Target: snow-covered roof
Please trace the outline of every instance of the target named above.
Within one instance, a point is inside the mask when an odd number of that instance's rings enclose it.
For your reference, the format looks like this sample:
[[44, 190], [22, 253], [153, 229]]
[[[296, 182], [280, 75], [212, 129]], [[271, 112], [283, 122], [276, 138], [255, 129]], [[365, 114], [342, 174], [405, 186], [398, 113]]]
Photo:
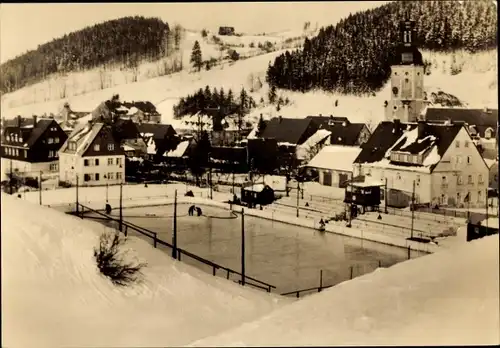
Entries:
[[357, 157], [361, 151], [361, 148], [357, 147], [334, 145], [330, 145], [322, 148], [318, 153], [307, 165], [309, 167], [317, 168], [353, 172], [353, 165], [354, 161]]
[[157, 150], [156, 149], [156, 144], [153, 137], [151, 137], [147, 139], [147, 154], [156, 154]]
[[126, 151], [134, 151], [136, 150], [132, 147], [128, 145], [123, 145], [123, 150]]
[[262, 184], [255, 184], [248, 186], [244, 187], [245, 190], [248, 191], [256, 192], [260, 192], [264, 189], [266, 185]]
[[497, 161], [492, 159], [484, 158], [485, 163], [487, 164], [488, 168], [490, 168], [494, 165], [498, 165], [498, 162]]
[[309, 152], [311, 148], [317, 145], [331, 135], [331, 132], [325, 129], [319, 129], [302, 144], [297, 146], [297, 158], [300, 159], [304, 159], [307, 157], [307, 153]]
[[164, 157], [180, 157], [184, 156], [188, 147], [190, 143], [189, 141], [182, 141], [177, 145], [176, 149], [172, 150], [169, 151], [164, 154]]

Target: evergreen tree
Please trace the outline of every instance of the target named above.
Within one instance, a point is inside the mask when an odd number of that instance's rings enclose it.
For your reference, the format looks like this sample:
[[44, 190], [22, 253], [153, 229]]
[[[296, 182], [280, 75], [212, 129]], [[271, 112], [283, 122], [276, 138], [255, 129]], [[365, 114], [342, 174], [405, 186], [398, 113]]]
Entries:
[[257, 133], [259, 137], [262, 135], [264, 130], [265, 130], [266, 124], [264, 120], [263, 121], [263, 116], [261, 113], [260, 116], [257, 127]]
[[269, 102], [273, 105], [276, 100], [277, 94], [275, 85], [271, 85], [268, 95]]
[[202, 66], [203, 66], [202, 54], [199, 42], [197, 41], [195, 41], [192, 51], [191, 56], [190, 62], [192, 63], [194, 67], [198, 69], [198, 73], [200, 71]]

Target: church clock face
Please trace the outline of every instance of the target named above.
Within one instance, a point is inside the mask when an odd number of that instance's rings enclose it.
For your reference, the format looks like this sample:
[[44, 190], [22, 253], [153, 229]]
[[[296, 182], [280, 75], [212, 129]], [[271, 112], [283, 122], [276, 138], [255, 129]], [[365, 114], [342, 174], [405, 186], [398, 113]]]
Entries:
[[393, 87], [392, 90], [393, 94], [396, 95], [397, 95], [399, 90], [398, 89], [397, 87]]

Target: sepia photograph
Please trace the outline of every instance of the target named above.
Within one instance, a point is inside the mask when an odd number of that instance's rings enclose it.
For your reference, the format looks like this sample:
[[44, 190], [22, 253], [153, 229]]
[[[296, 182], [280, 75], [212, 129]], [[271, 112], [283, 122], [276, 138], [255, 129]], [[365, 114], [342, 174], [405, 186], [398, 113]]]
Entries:
[[500, 345], [500, 305], [498, 149], [498, 43], [497, 0], [409, 0], [401, 1], [70, 3], [0, 3], [1, 259], [1, 347], [190, 347], [426, 346]]

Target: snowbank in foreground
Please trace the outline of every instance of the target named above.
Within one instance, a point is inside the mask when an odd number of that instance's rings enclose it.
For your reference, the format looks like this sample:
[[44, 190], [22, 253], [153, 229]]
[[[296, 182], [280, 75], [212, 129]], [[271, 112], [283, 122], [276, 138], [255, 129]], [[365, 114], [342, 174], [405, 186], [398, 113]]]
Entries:
[[170, 346], [184, 345], [199, 339], [217, 334], [266, 314], [291, 300], [240, 286], [218, 277], [214, 277], [188, 265], [173, 260], [164, 252], [153, 249], [147, 242], [129, 237], [128, 246], [139, 259], [147, 262], [142, 283], [128, 288], [117, 288], [97, 271], [93, 258], [93, 249], [98, 243], [98, 236], [103, 230], [103, 226], [97, 223], [83, 220], [2, 194], [2, 236], [2, 321], [3, 345], [8, 347], [77, 346], [81, 347]]
[[266, 317], [215, 337], [196, 342], [194, 346], [242, 346], [371, 345], [439, 345], [500, 344], [499, 299], [499, 238], [497, 234], [459, 247], [402, 263], [387, 269], [380, 269], [372, 273], [341, 284], [316, 295], [306, 297], [302, 300], [278, 310]]

